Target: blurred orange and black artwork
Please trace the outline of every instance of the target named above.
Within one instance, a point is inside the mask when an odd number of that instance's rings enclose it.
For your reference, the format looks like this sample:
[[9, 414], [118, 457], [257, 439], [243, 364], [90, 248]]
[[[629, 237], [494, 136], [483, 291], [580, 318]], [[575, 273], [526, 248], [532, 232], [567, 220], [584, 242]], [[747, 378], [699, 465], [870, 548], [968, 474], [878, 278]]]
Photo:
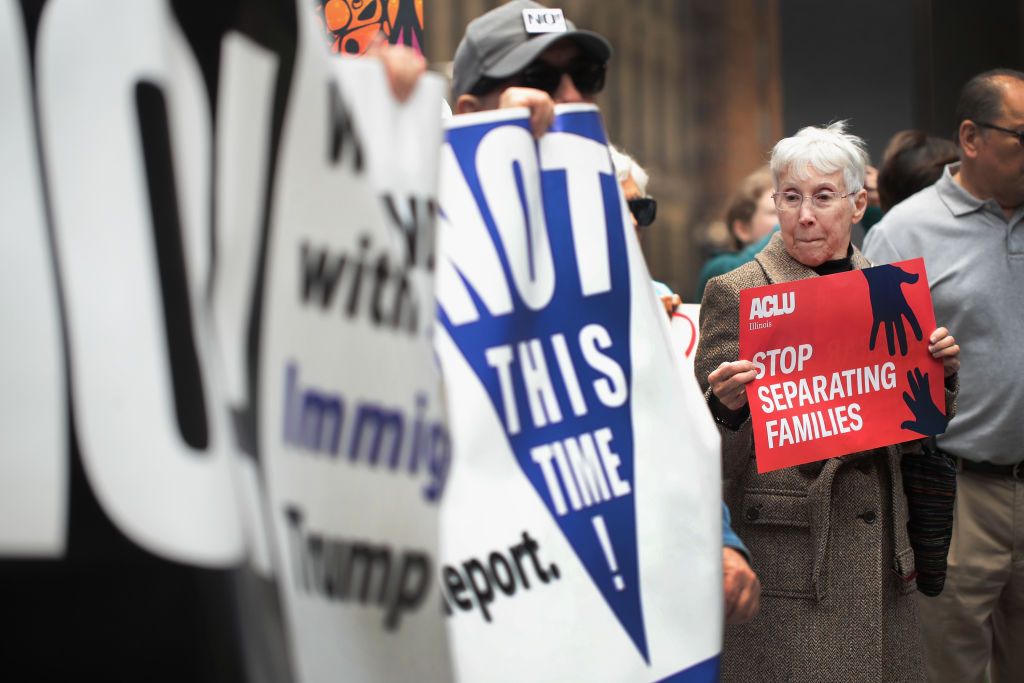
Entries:
[[363, 54], [377, 35], [382, 33], [389, 43], [407, 45], [422, 54], [423, 25], [423, 0], [313, 0], [317, 15], [324, 24], [332, 52], [354, 55]]

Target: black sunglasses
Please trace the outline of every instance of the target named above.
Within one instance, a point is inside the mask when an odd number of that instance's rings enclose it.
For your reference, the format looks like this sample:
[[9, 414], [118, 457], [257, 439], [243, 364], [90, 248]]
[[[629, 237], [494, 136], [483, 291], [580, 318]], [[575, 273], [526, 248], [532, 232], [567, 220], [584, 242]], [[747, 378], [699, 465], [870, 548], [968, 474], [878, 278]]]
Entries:
[[519, 86], [539, 89], [554, 97], [560, 85], [563, 74], [568, 74], [577, 90], [584, 96], [596, 95], [604, 88], [606, 73], [606, 64], [590, 58], [583, 57], [573, 60], [563, 67], [559, 67], [540, 60], [534, 61], [516, 76], [514, 80]]
[[627, 200], [627, 204], [639, 227], [645, 227], [650, 225], [655, 221], [657, 206], [657, 202], [653, 198], [646, 197]]

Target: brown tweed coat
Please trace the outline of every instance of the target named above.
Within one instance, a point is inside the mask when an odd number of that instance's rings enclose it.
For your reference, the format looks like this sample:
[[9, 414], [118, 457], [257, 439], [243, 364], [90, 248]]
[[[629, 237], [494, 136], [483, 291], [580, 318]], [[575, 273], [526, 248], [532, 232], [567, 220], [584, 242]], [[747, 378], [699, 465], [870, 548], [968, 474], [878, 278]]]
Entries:
[[[906, 529], [907, 510], [899, 462], [903, 452], [920, 449], [920, 441], [859, 453], [759, 475], [756, 469], [750, 417], [735, 431], [721, 425], [724, 498], [733, 513], [733, 527], [747, 545], [762, 586], [761, 612], [750, 624], [726, 627], [722, 666], [722, 681], [758, 682], [807, 681], [892, 682], [925, 680], [915, 603], [914, 560]], [[789, 257], [777, 233], [754, 261], [710, 281], [703, 297], [695, 372], [709, 398], [708, 374], [724, 361], [738, 360], [739, 291], [747, 288], [814, 277], [818, 274]], [[871, 265], [856, 249], [851, 260], [857, 270]], [[953, 415], [955, 392], [947, 390], [947, 414]]]

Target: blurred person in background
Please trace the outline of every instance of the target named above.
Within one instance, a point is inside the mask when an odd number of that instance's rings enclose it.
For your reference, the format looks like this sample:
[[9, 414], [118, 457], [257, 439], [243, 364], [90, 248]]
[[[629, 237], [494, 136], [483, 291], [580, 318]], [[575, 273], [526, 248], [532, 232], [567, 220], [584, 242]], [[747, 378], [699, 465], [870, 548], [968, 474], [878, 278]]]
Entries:
[[851, 234], [851, 238], [855, 246], [860, 248], [866, 236], [874, 225], [881, 219], [883, 212], [880, 203], [880, 196], [878, 186], [879, 170], [869, 163], [866, 167], [864, 188], [867, 193], [867, 207], [863, 216], [860, 221], [854, 224]]
[[897, 132], [890, 140], [884, 152], [881, 168], [878, 175], [878, 190], [882, 212], [888, 212], [892, 207], [921, 190], [934, 184], [941, 176], [946, 165], [959, 161], [959, 152], [956, 144], [946, 139], [928, 136], [924, 131], [910, 129]]
[[[652, 225], [656, 217], [657, 201], [648, 195], [647, 190], [649, 175], [633, 158], [611, 144], [609, 148], [617, 178], [630, 211], [633, 225], [638, 242], [642, 242], [643, 230]], [[652, 280], [653, 287], [670, 316], [676, 306], [682, 303], [681, 298], [665, 284], [656, 280]]]
[[777, 211], [772, 196], [773, 185], [769, 167], [762, 167], [744, 179], [730, 201], [726, 216], [726, 222], [738, 249], [758, 241], [767, 236], [778, 223]]
[[772, 196], [773, 187], [771, 173], [767, 167], [762, 167], [745, 178], [730, 198], [725, 218], [725, 223], [734, 242], [736, 251], [718, 254], [706, 262], [699, 273], [696, 289], [696, 300], [701, 301], [707, 283], [711, 278], [729, 272], [750, 261], [767, 243], [771, 235], [778, 225], [777, 212]]

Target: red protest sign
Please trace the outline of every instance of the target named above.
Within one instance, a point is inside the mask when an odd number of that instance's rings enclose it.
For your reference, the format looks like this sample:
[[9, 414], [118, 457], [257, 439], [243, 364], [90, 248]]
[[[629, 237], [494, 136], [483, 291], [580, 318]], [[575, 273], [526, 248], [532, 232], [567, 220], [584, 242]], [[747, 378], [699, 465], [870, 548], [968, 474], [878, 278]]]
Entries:
[[752, 416], [758, 472], [763, 472], [920, 438], [945, 431], [943, 364], [928, 353], [928, 337], [936, 327], [923, 259], [917, 259], [868, 269], [744, 290], [740, 295], [740, 358], [754, 361], [759, 375], [746, 389]]

